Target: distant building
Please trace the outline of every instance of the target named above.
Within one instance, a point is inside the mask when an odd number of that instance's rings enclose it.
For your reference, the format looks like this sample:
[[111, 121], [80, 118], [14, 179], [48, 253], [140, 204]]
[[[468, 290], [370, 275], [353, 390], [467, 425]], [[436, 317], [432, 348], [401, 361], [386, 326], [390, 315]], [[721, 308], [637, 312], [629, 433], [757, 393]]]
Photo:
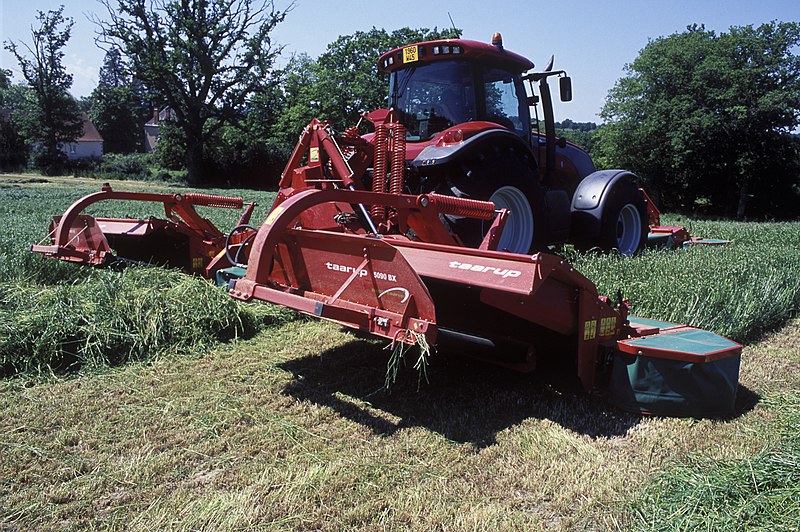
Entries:
[[152, 152], [156, 148], [160, 134], [160, 123], [164, 121], [175, 121], [175, 115], [171, 108], [167, 107], [159, 111], [157, 109], [153, 114], [153, 118], [144, 125], [145, 145], [145, 152]]
[[65, 143], [61, 145], [61, 149], [67, 156], [71, 160], [75, 160], [93, 158], [102, 158], [103, 154], [103, 139], [85, 112], [81, 113], [82, 127], [82, 135], [73, 142]]

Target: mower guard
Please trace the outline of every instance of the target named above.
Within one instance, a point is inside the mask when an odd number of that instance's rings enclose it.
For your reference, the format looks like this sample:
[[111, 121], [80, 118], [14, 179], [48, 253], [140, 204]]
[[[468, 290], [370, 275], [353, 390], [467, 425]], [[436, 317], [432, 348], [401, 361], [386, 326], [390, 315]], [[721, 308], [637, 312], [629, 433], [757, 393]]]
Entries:
[[[197, 194], [167, 194], [115, 191], [105, 184], [99, 192], [87, 195], [73, 203], [62, 216], [54, 216], [48, 232], [49, 245], [38, 244], [31, 246], [31, 251], [53, 258], [91, 265], [103, 265], [116, 260], [161, 264], [180, 268], [189, 273], [205, 274], [205, 269], [214, 257], [224, 252], [225, 236], [214, 224], [197, 213], [195, 206], [242, 209], [242, 198]], [[98, 218], [82, 213], [89, 205], [106, 200], [122, 200], [162, 203], [166, 219], [151, 217], [144, 219]], [[248, 218], [255, 204], [251, 204], [242, 219]]]
[[618, 352], [614, 359], [609, 394], [610, 401], [621, 408], [636, 412], [675, 416], [693, 416], [697, 412], [703, 412], [705, 417], [733, 415], [738, 381], [741, 345], [710, 332], [678, 324], [636, 317], [630, 317], [631, 326], [644, 330], [656, 328], [659, 333], [617, 341]]

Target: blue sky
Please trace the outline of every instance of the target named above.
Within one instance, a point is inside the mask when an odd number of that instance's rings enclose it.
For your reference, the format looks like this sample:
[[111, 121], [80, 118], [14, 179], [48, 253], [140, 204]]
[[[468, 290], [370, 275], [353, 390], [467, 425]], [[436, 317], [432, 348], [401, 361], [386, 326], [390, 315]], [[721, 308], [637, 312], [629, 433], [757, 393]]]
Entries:
[[[555, 54], [555, 67], [568, 71], [573, 80], [574, 101], [557, 107], [558, 118], [599, 122], [598, 114], [608, 91], [623, 74], [623, 66], [634, 59], [650, 39], [682, 31], [690, 24], [697, 23], [719, 32], [735, 25], [756, 25], [774, 20], [800, 21], [800, 0], [749, 0], [601, 1], [537, 2], [520, 0], [487, 2], [440, 0], [432, 2], [406, 1], [342, 1], [298, 0], [286, 20], [272, 34], [274, 41], [285, 46], [284, 57], [303, 52], [315, 57], [324, 51], [327, 44], [340, 36], [375, 27], [391, 30], [402, 27], [450, 27], [448, 12], [467, 39], [489, 41], [493, 32], [501, 31], [507, 48], [526, 56], [543, 67], [551, 54]], [[88, 14], [104, 15], [104, 8], [94, 0], [0, 0], [0, 40], [30, 41], [30, 27], [34, 24], [36, 11], [53, 9], [65, 4], [65, 15], [75, 19], [73, 35], [66, 50], [65, 64], [74, 77], [73, 92], [75, 96], [87, 96], [96, 85], [104, 52], [94, 44], [94, 25], [87, 18]], [[16, 61], [4, 49], [0, 55], [0, 68], [15, 70], [14, 81], [20, 81]], [[286, 7], [289, 3], [275, 0], [277, 7]]]

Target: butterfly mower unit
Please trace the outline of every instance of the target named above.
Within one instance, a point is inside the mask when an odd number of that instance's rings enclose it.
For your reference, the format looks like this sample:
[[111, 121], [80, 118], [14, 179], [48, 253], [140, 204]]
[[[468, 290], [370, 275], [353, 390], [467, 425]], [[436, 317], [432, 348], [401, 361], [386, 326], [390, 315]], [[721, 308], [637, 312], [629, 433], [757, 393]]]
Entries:
[[[353, 127], [336, 136], [328, 123], [314, 119], [304, 130], [283, 173], [275, 202], [260, 228], [248, 224], [255, 204], [249, 205], [235, 228], [226, 235], [195, 211], [195, 206], [242, 209], [243, 199], [197, 194], [156, 194], [114, 191], [108, 186], [77, 201], [51, 224], [48, 244], [32, 246], [33, 251], [55, 258], [96, 265], [122, 260], [166, 264], [213, 279], [238, 300], [270, 302], [401, 344], [471, 356], [521, 371], [555, 368], [574, 379], [589, 393], [603, 396], [623, 409], [643, 413], [702, 417], [731, 415], [734, 410], [742, 345], [712, 333], [685, 325], [629, 316], [627, 300], [599, 295], [594, 284], [554, 252], [562, 243], [634, 253], [650, 240], [664, 240], [674, 246], [693, 241], [684, 228], [659, 226], [658, 213], [629, 171], [597, 171], [583, 150], [555, 138], [547, 78], [560, 72], [524, 73], [534, 66], [525, 58], [504, 50], [498, 35], [493, 45], [461, 40], [420, 43], [386, 53], [378, 67], [390, 74], [390, 109], [365, 114], [374, 131], [363, 136]], [[82, 213], [89, 205], [106, 200], [130, 200], [162, 203], [166, 218], [130, 219], [101, 218]], [[542, 102], [548, 126], [544, 135], [530, 131], [529, 107]], [[538, 82], [540, 96], [528, 96], [522, 81]], [[569, 99], [571, 88], [561, 83], [562, 99]]]

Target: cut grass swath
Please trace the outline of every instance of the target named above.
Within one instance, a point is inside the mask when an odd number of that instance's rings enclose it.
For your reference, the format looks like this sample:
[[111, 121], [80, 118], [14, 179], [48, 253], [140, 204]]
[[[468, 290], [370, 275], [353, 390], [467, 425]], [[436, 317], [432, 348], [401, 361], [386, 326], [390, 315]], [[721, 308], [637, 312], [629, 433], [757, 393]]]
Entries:
[[86, 278], [72, 283], [46, 286], [21, 283], [0, 283], [0, 367], [6, 373], [46, 374], [56, 370], [71, 370], [147, 360], [167, 353], [198, 352], [216, 342], [251, 335], [266, 321], [288, 313], [270, 306], [247, 306], [236, 303], [223, 291], [203, 280], [160, 268], [131, 267], [122, 272], [106, 270], [87, 270]]

